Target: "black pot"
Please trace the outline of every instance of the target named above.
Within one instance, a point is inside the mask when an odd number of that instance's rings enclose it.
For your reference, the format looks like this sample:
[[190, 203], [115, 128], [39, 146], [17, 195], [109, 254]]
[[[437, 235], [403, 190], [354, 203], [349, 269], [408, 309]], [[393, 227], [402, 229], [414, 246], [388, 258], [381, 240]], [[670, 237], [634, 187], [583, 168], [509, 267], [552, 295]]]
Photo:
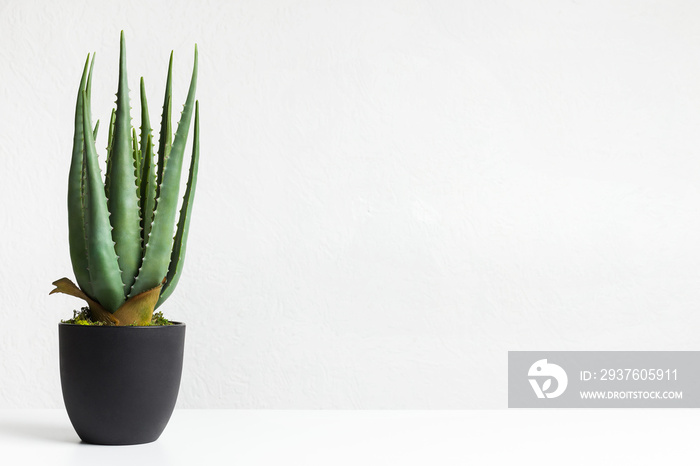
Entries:
[[180, 384], [184, 352], [185, 324], [179, 323], [167, 326], [129, 327], [97, 326], [85, 326], [60, 323], [59, 327], [60, 371], [64, 402], [71, 422], [80, 438], [87, 443], [110, 445], [142, 444], [157, 440], [167, 424], [174, 409]]

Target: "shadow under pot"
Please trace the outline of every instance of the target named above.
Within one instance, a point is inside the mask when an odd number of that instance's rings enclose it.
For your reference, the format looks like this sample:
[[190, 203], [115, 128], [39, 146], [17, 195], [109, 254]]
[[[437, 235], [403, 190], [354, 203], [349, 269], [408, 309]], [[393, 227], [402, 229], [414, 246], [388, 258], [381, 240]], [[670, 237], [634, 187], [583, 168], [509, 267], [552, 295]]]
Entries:
[[61, 323], [59, 327], [60, 371], [63, 398], [71, 422], [78, 436], [86, 443], [109, 445], [127, 445], [148, 443], [157, 440], [165, 428], [172, 414], [177, 398], [182, 373], [185, 333], [185, 324], [181, 323], [165, 326], [130, 327], [108, 326], [86, 326]]

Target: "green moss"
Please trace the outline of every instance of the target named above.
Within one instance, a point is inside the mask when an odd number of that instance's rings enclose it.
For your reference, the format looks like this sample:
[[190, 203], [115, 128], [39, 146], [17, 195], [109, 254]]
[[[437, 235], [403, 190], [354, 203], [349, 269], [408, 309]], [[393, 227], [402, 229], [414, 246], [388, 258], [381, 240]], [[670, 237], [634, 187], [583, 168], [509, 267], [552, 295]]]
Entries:
[[[63, 323], [78, 325], [95, 326], [102, 326], [107, 325], [103, 322], [96, 322], [92, 320], [88, 307], [83, 307], [80, 311], [74, 310], [73, 313], [73, 318], [60, 321]], [[154, 312], [151, 322], [148, 326], [155, 326], [174, 325], [170, 321], [166, 319], [161, 311]]]
[[164, 317], [162, 311], [157, 311], [159, 312], [154, 312], [150, 326], [151, 325], [156, 325], [160, 326], [167, 325], [173, 325], [172, 322], [171, 322]]
[[100, 326], [105, 324], [101, 322], [93, 322], [90, 315], [89, 308], [84, 306], [80, 311], [74, 310], [73, 313], [73, 318], [60, 321], [63, 323], [78, 325], [91, 325]]

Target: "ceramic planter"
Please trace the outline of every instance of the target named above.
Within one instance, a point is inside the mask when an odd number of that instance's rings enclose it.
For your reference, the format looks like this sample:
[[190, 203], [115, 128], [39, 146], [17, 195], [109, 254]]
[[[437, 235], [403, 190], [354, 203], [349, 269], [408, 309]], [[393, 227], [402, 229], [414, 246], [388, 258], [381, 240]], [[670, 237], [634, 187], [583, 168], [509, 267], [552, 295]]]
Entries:
[[168, 326], [130, 327], [102, 326], [85, 326], [60, 323], [59, 327], [60, 373], [64, 402], [71, 422], [80, 438], [87, 443], [110, 445], [142, 444], [157, 440], [166, 426], [174, 409], [180, 384], [184, 350], [185, 324], [178, 323]]

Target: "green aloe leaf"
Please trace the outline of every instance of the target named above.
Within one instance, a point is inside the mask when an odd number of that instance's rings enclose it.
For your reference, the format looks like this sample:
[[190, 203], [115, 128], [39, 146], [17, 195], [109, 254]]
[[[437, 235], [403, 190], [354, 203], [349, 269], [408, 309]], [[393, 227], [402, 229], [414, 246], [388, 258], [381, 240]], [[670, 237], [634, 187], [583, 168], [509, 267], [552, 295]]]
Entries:
[[108, 312], [114, 312], [125, 300], [117, 256], [112, 238], [112, 230], [109, 220], [109, 213], [96, 153], [94, 140], [90, 128], [90, 114], [85, 91], [83, 91], [83, 126], [84, 140], [83, 163], [85, 167], [85, 202], [86, 208], [84, 221], [87, 252], [87, 262], [92, 288], [92, 295]]
[[146, 152], [146, 148], [148, 136], [152, 135], [152, 129], [150, 124], [150, 120], [147, 101], [144, 79], [142, 76], [140, 82], [140, 92], [141, 114], [140, 150], [144, 155]]
[[153, 213], [155, 208], [156, 186], [156, 175], [153, 157], [152, 136], [148, 134], [144, 150], [142, 172], [140, 190], [140, 204], [141, 214], [140, 212], [142, 231], [142, 239], [144, 247], [147, 243], [151, 229], [153, 220]]
[[199, 158], [199, 103], [197, 100], [195, 111], [194, 133], [193, 146], [187, 185], [181, 208], [176, 235], [174, 241], [167, 277], [164, 285], [156, 308], [162, 304], [170, 295], [174, 290], [179, 280], [183, 268], [192, 208], [197, 181]]
[[108, 171], [109, 185], [107, 198], [115, 246], [121, 272], [121, 281], [123, 285], [123, 294], [127, 294], [131, 288], [138, 270], [141, 259], [140, 223], [134, 157], [132, 141], [132, 133], [126, 63], [126, 49], [124, 35], [122, 30], [120, 44], [119, 81], [117, 96], [117, 104], [111, 155]]
[[135, 128], [132, 128], [132, 146], [133, 162], [135, 170], [136, 182], [136, 186], [140, 186], [141, 164], [141, 152], [138, 145], [138, 142]]
[[166, 82], [165, 94], [161, 121], [159, 141], [157, 169], [157, 185], [156, 200], [160, 195], [160, 187], [162, 183], [163, 175], [163, 171], [172, 146], [172, 79], [173, 51], [170, 56]]
[[107, 153], [106, 166], [105, 189], [106, 196], [110, 195], [109, 194], [110, 188], [110, 175], [112, 167], [113, 138], [114, 134], [114, 129], [116, 117], [116, 109], [112, 109], [109, 126], [108, 135]]
[[87, 261], [87, 249], [85, 236], [84, 219], [82, 175], [83, 171], [84, 130], [83, 119], [83, 101], [88, 74], [88, 68], [90, 60], [89, 54], [84, 67], [77, 99], [75, 117], [75, 128], [72, 155], [69, 173], [67, 202], [68, 210], [69, 245], [71, 261], [76, 279], [85, 293], [92, 294]]
[[194, 96], [196, 91], [198, 62], [197, 55], [197, 47], [195, 47], [193, 71], [186, 101], [170, 153], [165, 162], [153, 223], [145, 250], [142, 266], [130, 294], [132, 296], [152, 288], [162, 281], [167, 275], [174, 240], [175, 220], [177, 214], [179, 189], [185, 146], [195, 104]]

